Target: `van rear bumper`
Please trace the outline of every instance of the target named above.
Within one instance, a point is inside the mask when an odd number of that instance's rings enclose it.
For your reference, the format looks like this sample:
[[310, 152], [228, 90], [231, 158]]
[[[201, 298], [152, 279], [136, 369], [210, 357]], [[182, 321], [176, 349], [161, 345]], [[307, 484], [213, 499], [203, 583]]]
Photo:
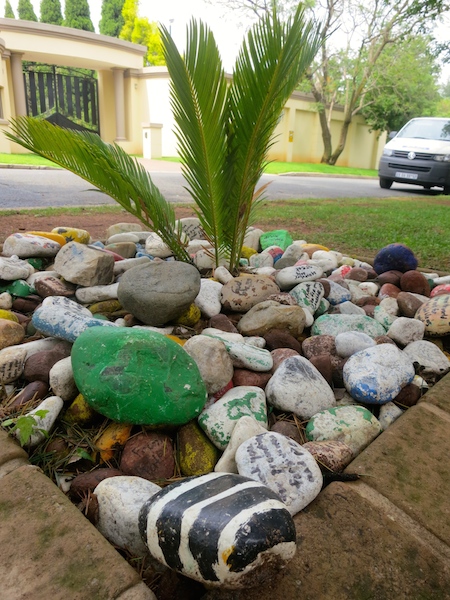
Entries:
[[445, 187], [450, 186], [450, 162], [440, 162], [433, 160], [407, 160], [393, 156], [382, 156], [379, 165], [379, 177], [398, 182], [420, 185]]

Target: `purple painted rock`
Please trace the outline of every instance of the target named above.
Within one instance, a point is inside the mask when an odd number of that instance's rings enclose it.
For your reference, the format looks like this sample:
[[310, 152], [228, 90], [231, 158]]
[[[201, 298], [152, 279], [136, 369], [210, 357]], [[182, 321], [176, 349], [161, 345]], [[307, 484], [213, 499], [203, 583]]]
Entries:
[[375, 257], [373, 267], [378, 275], [387, 271], [394, 270], [400, 271], [403, 273], [410, 270], [414, 270], [418, 267], [418, 262], [412, 250], [403, 244], [395, 243], [382, 248]]
[[152, 556], [161, 563], [186, 576], [211, 586], [234, 589], [255, 586], [271, 580], [294, 556], [296, 549], [296, 537], [295, 526], [291, 516], [277, 494], [262, 484], [238, 475], [223, 473], [212, 473], [196, 478], [189, 478], [169, 485], [148, 500], [142, 507], [139, 517], [139, 530]]

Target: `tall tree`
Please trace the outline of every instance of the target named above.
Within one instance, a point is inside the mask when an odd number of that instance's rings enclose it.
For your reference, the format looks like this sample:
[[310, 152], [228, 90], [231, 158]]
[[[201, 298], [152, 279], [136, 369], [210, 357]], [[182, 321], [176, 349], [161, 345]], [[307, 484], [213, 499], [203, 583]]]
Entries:
[[136, 19], [138, 18], [138, 10], [139, 0], [124, 0], [122, 11], [122, 17], [124, 20], [124, 24], [121, 31], [119, 35], [120, 39], [131, 41], [131, 39]]
[[58, 25], [63, 25], [63, 17], [62, 13], [60, 0], [41, 0], [40, 7], [40, 21], [44, 23]]
[[63, 23], [65, 27], [70, 27], [87, 31], [94, 32], [94, 27], [91, 20], [89, 5], [87, 0], [65, 0], [65, 18]]
[[144, 58], [144, 66], [160, 66], [165, 64], [160, 34], [157, 24], [149, 21], [146, 17], [138, 17], [139, 0], [125, 0], [122, 12], [124, 20], [124, 25], [120, 33], [120, 38], [137, 44], [141, 44], [147, 46], [147, 52]]
[[10, 18], [15, 19], [15, 15], [12, 8], [9, 0], [6, 0], [5, 4], [5, 8], [4, 17], [6, 18]]
[[38, 22], [38, 19], [34, 11], [33, 6], [30, 0], [19, 0], [18, 5], [18, 9], [17, 7], [19, 19]]
[[122, 10], [124, 6], [124, 0], [103, 0], [101, 14], [101, 19], [99, 23], [99, 30], [101, 34], [107, 35], [113, 37], [119, 37], [121, 31], [125, 22], [122, 14]]

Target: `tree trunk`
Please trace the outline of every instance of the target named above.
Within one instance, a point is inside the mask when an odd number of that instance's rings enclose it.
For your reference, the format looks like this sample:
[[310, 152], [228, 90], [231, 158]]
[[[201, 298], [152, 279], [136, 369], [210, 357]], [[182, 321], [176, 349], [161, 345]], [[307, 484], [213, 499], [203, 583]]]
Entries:
[[345, 119], [342, 125], [338, 144], [334, 152], [330, 153], [328, 164], [332, 165], [334, 166], [342, 153], [345, 147], [347, 139], [348, 131], [351, 122], [351, 118], [345, 118]]

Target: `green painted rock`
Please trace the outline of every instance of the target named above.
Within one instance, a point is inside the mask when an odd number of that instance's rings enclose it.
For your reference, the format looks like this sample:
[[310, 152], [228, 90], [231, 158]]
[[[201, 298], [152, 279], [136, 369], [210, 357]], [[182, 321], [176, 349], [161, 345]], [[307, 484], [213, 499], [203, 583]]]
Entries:
[[183, 425], [199, 415], [206, 401], [206, 389], [195, 361], [177, 344], [161, 334], [146, 330], [123, 328], [92, 327], [83, 332], [77, 339], [72, 348], [72, 362], [74, 379], [78, 388], [92, 408], [101, 414], [117, 422], [150, 425]]
[[263, 234], [260, 238], [260, 243], [262, 251], [271, 246], [279, 246], [284, 250], [292, 244], [293, 240], [288, 231], [284, 230], [274, 230]]
[[199, 476], [213, 471], [219, 457], [219, 452], [199, 426], [195, 420], [181, 427], [178, 432], [178, 462], [182, 476]]

